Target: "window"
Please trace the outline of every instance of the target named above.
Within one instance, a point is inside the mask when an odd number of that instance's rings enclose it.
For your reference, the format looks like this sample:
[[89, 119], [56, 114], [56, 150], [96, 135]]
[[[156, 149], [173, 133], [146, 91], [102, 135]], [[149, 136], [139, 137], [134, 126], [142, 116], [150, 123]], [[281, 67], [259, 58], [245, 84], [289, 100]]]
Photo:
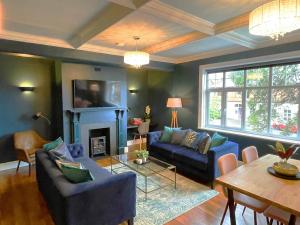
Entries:
[[284, 137], [300, 140], [300, 134], [299, 128], [300, 122], [300, 64], [286, 64], [284, 65], [274, 65], [252, 68], [247, 68], [214, 72], [212, 73], [207, 73], [206, 82], [206, 89], [205, 94], [206, 104], [205, 127], [217, 128], [225, 130], [236, 130], [240, 132], [262, 134], [267, 136]]

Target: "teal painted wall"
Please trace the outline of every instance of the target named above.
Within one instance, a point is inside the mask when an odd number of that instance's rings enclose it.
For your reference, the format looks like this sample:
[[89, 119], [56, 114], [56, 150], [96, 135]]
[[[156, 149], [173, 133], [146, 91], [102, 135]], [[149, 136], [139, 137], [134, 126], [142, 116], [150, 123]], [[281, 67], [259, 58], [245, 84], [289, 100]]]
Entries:
[[[15, 160], [15, 155], [13, 147], [13, 133], [19, 131], [33, 129], [37, 131], [45, 138], [50, 138], [50, 129], [47, 123], [42, 120], [35, 121], [31, 118], [34, 113], [40, 111], [45, 113], [51, 117], [51, 81], [53, 65], [53, 61], [49, 60], [28, 58], [5, 55], [0, 55], [0, 163]], [[31, 84], [36, 87], [35, 91], [31, 93], [22, 93], [17, 87], [25, 82]]]

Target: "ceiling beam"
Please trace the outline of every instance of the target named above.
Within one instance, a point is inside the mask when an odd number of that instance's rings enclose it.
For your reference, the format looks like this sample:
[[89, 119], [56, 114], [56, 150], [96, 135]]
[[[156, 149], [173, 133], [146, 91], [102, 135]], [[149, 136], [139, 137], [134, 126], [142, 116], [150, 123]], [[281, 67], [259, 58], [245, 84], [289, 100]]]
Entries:
[[247, 26], [248, 26], [249, 22], [249, 16], [250, 12], [243, 14], [225, 21], [222, 22], [215, 25], [214, 28], [216, 34], [224, 33], [230, 31]]
[[142, 50], [151, 54], [156, 54], [154, 53], [165, 51], [174, 48], [179, 47], [188, 43], [202, 39], [208, 37], [209, 35], [196, 31], [195, 31], [184, 35], [176, 37], [160, 43], [158, 43], [144, 49]]
[[[74, 48], [78, 48], [100, 33], [107, 29], [128, 15], [134, 11], [134, 9], [118, 4], [112, 3], [108, 3], [108, 5], [103, 9], [94, 17], [78, 31], [73, 35], [69, 41], [69, 42]], [[150, 0], [132, 0], [131, 2], [133, 3], [136, 8], [137, 9], [149, 1]]]
[[249, 38], [246, 36], [245, 36], [233, 31], [229, 31], [229, 32], [219, 34], [219, 35], [216, 36], [226, 40], [242, 46], [249, 48], [255, 48], [256, 46], [256, 45], [255, 41], [250, 38]]

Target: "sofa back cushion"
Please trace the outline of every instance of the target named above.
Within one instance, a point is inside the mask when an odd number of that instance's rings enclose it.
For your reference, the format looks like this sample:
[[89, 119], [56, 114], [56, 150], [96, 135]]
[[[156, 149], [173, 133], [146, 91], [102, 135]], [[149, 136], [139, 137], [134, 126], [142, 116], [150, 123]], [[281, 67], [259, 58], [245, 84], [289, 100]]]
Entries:
[[198, 133], [192, 130], [188, 130], [185, 137], [181, 143], [181, 145], [185, 146], [189, 148], [193, 148], [193, 150], [195, 146], [194, 144], [197, 139]]
[[65, 143], [62, 143], [55, 148], [47, 152], [52, 160], [54, 161], [58, 159], [63, 160], [70, 161], [74, 161], [72, 156], [71, 155], [67, 146]]
[[63, 141], [61, 137], [60, 137], [55, 140], [51, 142], [47, 143], [43, 145], [43, 149], [46, 151], [49, 151], [56, 148], [58, 146], [63, 143]]
[[160, 136], [160, 140], [161, 142], [165, 142], [169, 143], [171, 140], [172, 134], [174, 130], [181, 130], [181, 128], [173, 128], [165, 126], [164, 129], [164, 130], [161, 137]]
[[198, 134], [197, 143], [196, 141], [197, 150], [200, 152], [198, 153], [207, 154], [208, 151], [210, 147], [211, 143], [211, 139], [210, 135], [206, 132], [199, 132]]
[[214, 133], [213, 137], [212, 135], [211, 146], [209, 147], [213, 148], [211, 147], [216, 147], [221, 145], [227, 141], [228, 141], [228, 137], [225, 137], [217, 133]]
[[171, 136], [171, 140], [170, 143], [173, 144], [180, 145], [184, 139], [188, 131], [189, 130], [174, 130]]
[[75, 183], [80, 183], [94, 180], [94, 178], [90, 172], [89, 169], [87, 169], [80, 164], [80, 166], [79, 167], [71, 165], [68, 163], [62, 163], [61, 166], [61, 170], [63, 174], [70, 182]]

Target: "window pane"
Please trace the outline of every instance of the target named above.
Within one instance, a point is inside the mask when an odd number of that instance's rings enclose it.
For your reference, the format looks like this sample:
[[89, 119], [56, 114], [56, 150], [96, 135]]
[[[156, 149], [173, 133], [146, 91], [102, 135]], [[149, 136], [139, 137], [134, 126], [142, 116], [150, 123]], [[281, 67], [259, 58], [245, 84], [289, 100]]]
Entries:
[[246, 70], [247, 76], [247, 80], [246, 82], [248, 87], [264, 87], [268, 86], [269, 82], [269, 68], [258, 68], [256, 69], [250, 69]]
[[300, 66], [299, 64], [295, 64], [293, 65], [277, 66], [273, 67], [273, 71], [272, 84], [275, 86], [280, 86], [291, 85], [300, 84]]
[[271, 125], [271, 130], [272, 134], [293, 137], [297, 137], [298, 125], [298, 112], [299, 106], [300, 88], [287, 88], [283, 89], [272, 89], [272, 104]]
[[222, 97], [222, 93], [220, 92], [211, 92], [209, 95], [209, 114], [208, 123], [211, 125], [221, 125], [221, 109]]
[[226, 126], [228, 127], [241, 128], [242, 109], [242, 92], [229, 92], [227, 93], [226, 104]]
[[237, 71], [229, 71], [225, 73], [225, 86], [228, 87], [243, 87], [244, 85], [244, 70], [241, 70]]
[[208, 74], [208, 87], [211, 88], [218, 88], [223, 87], [223, 72], [219, 73], [212, 73]]
[[246, 98], [246, 121], [245, 126], [246, 130], [257, 132], [267, 132], [268, 124], [268, 89], [251, 89], [247, 91]]

